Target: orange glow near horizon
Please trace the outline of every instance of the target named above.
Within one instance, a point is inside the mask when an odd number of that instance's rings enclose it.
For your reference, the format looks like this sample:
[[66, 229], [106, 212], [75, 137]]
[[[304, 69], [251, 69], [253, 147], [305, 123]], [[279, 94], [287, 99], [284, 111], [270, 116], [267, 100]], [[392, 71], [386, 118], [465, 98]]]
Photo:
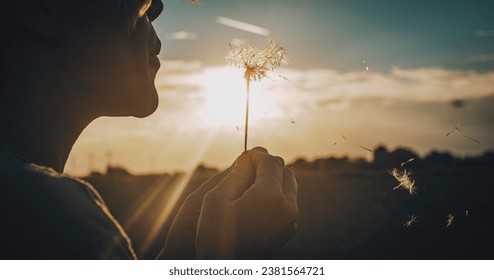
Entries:
[[[404, 145], [422, 155], [434, 149], [448, 150], [458, 155], [475, 155], [492, 148], [492, 132], [477, 112], [482, 111], [494, 86], [492, 72], [482, 73], [460, 72], [437, 68], [405, 69], [396, 68], [392, 73], [366, 72], [341, 73], [330, 69], [315, 69], [311, 70], [287, 69], [280, 73], [274, 73], [272, 77], [251, 83], [251, 91], [248, 147], [262, 146], [289, 162], [299, 158], [312, 159], [331, 156], [372, 157], [370, 150], [382, 145], [392, 148]], [[66, 172], [78, 176], [86, 176], [90, 171], [105, 172], [107, 165], [120, 166], [135, 174], [188, 171], [192, 161], [221, 169], [230, 165], [242, 151], [245, 116], [246, 87], [242, 69], [226, 66], [205, 66], [195, 61], [163, 61], [164, 69], [158, 74], [157, 81], [161, 104], [156, 112], [144, 119], [128, 118], [101, 118], [92, 123], [83, 133], [75, 144], [66, 167]], [[468, 139], [459, 134], [444, 136], [452, 130], [454, 122], [460, 122], [463, 132], [481, 143]], [[282, 73], [289, 81], [276, 77]], [[455, 100], [465, 100], [455, 107]], [[348, 141], [340, 140], [343, 132]], [[430, 108], [429, 113], [424, 115], [424, 108]], [[463, 85], [452, 87], [453, 83]]]

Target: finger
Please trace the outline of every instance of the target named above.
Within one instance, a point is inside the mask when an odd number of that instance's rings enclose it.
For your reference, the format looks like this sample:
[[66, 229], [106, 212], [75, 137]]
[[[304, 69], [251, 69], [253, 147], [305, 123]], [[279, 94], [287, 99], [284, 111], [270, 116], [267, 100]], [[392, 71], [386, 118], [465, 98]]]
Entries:
[[265, 153], [269, 153], [267, 149], [263, 147], [259, 146], [255, 147], [252, 149], [251, 150], [257, 151]]
[[293, 203], [297, 203], [298, 187], [298, 186], [295, 175], [291, 169], [285, 167], [283, 170], [283, 191], [287, 198]]
[[202, 197], [208, 192], [218, 185], [218, 183], [222, 181], [231, 171], [235, 163], [233, 163], [233, 165], [229, 167], [229, 168], [222, 172], [217, 174], [210, 178], [206, 181], [198, 188], [195, 191], [191, 193], [191, 197]]
[[186, 199], [179, 211], [179, 215], [183, 216], [194, 215], [199, 215], [200, 211], [202, 205], [203, 197], [210, 191], [214, 188], [228, 175], [235, 164], [235, 161], [229, 168], [222, 172], [215, 175], [206, 181], [186, 198]]
[[[263, 158], [265, 155], [269, 155], [266, 149], [262, 147], [256, 147], [251, 150], [245, 151], [244, 154], [251, 156], [252, 162], [254, 166], [257, 166], [259, 162], [259, 160]], [[285, 163], [284, 159], [278, 156], [272, 156], [275, 157], [277, 161], [278, 160], [280, 165], [284, 167]]]
[[286, 243], [290, 241], [296, 233], [298, 228], [298, 226], [296, 222], [294, 223], [288, 224], [279, 234], [275, 239], [271, 240], [272, 247], [270, 249], [270, 253], [271, 257], [274, 257], [278, 251], [282, 249]]
[[[271, 190], [282, 191], [283, 173], [283, 166], [277, 158], [267, 154], [253, 153], [249, 156], [251, 156], [254, 166], [256, 166], [256, 177], [254, 185], [271, 188]], [[254, 164], [257, 163], [257, 166]]]
[[234, 166], [231, 171], [224, 178], [218, 185], [214, 190], [227, 196], [230, 200], [234, 200], [242, 196], [242, 195], [254, 182], [255, 170], [253, 166], [249, 156], [246, 154], [241, 154], [237, 159]]
[[283, 166], [285, 165], [285, 163], [284, 159], [278, 156], [275, 156], [275, 157], [279, 162], [280, 165]]

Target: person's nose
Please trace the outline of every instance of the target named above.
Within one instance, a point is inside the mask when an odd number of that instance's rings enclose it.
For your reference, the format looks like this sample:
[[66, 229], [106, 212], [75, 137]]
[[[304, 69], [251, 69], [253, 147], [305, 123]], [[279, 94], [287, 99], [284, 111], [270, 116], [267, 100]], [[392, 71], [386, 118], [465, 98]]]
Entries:
[[151, 28], [152, 32], [152, 45], [154, 49], [153, 51], [153, 55], [159, 55], [160, 51], [161, 53], [162, 43], [153, 26], [152, 28]]

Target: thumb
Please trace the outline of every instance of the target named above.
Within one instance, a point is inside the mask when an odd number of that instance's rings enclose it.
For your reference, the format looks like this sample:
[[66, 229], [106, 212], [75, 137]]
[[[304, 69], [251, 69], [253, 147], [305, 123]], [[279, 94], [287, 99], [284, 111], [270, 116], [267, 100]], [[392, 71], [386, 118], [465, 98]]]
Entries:
[[255, 170], [248, 155], [243, 152], [237, 159], [230, 173], [225, 176], [225, 177], [218, 185], [214, 190], [222, 194], [227, 196], [231, 201], [235, 200], [242, 196], [243, 193], [253, 184], [255, 176]]
[[229, 167], [229, 168], [222, 172], [215, 175], [206, 181], [202, 184], [186, 198], [179, 211], [179, 215], [187, 215], [191, 216], [194, 215], [198, 215], [202, 206], [203, 199], [206, 194], [217, 186], [231, 171], [235, 163]]
[[220, 182], [230, 173], [235, 163], [227, 169], [215, 175], [206, 181], [198, 187], [195, 191], [191, 193], [190, 198], [198, 199], [202, 201], [202, 197], [207, 193], [216, 187], [218, 184]]

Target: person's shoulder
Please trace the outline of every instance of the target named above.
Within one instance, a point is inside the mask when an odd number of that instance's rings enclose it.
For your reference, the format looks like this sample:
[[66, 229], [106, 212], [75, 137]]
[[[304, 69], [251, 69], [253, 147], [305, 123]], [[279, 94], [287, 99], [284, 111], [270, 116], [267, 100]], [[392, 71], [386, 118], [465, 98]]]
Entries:
[[29, 204], [31, 208], [41, 203], [44, 207], [57, 206], [73, 208], [75, 206], [79, 207], [85, 204], [94, 205], [93, 201], [96, 196], [92, 196], [92, 187], [83, 181], [57, 172], [50, 168], [28, 163], [13, 164], [7, 166], [3, 166], [0, 171], [0, 181], [2, 196], [4, 198], [15, 199], [16, 204]]
[[[10, 255], [29, 256], [33, 258], [93, 258], [98, 257], [98, 248], [106, 244], [114, 246], [116, 241], [122, 247], [131, 249], [128, 238], [118, 223], [110, 213], [102, 199], [90, 184], [82, 180], [59, 173], [50, 168], [23, 162], [9, 161], [7, 165], [5, 161], [0, 166], [0, 208], [5, 215], [0, 219], [4, 228], [0, 233], [5, 238], [15, 240], [19, 250], [14, 252], [10, 250]], [[42, 252], [26, 252], [30, 247]], [[4, 249], [11, 249], [7, 245]], [[105, 251], [112, 251], [107, 247]], [[108, 257], [112, 253], [105, 253]], [[26, 247], [23, 253], [22, 247]]]
[[61, 189], [66, 186], [65, 190], [69, 190], [77, 185], [74, 181], [50, 168], [26, 162], [10, 152], [0, 148], [0, 189], [4, 196], [9, 194], [13, 195], [17, 193], [28, 196], [33, 195], [38, 195], [36, 191], [41, 191], [45, 194], [47, 190], [60, 188]]

